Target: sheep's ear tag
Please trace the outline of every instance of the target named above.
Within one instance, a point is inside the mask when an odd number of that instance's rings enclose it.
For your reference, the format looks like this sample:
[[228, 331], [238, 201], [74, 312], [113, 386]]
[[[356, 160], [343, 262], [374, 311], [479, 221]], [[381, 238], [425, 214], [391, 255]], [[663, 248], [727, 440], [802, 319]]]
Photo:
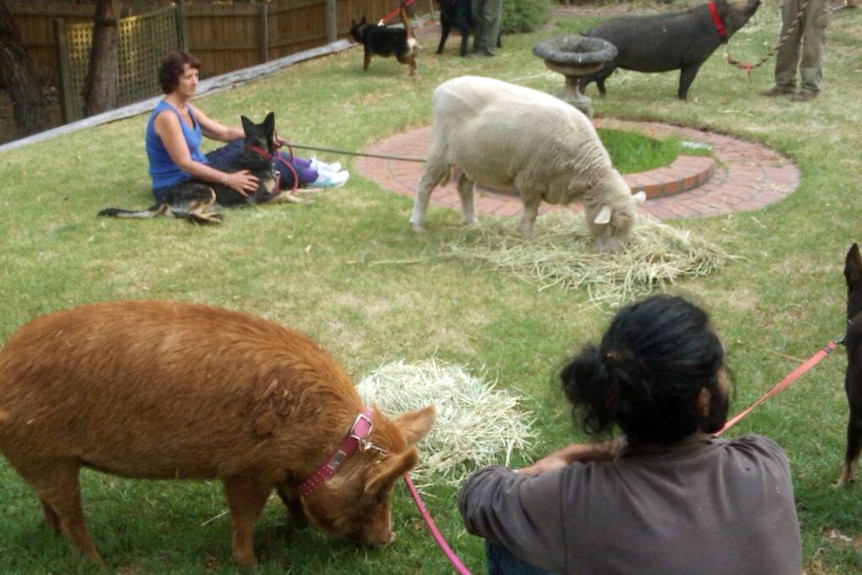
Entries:
[[603, 205], [600, 211], [594, 220], [594, 224], [606, 224], [610, 223], [612, 213], [611, 208], [607, 205]]

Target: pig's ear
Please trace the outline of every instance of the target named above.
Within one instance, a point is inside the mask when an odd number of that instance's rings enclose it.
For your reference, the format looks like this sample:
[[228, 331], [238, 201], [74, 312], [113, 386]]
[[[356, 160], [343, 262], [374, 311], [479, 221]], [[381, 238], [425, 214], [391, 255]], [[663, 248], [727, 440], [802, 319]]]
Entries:
[[610, 223], [611, 219], [612, 211], [610, 207], [606, 204], [604, 204], [595, 218], [594, 221], [595, 224], [606, 224]]
[[401, 414], [393, 418], [393, 422], [403, 436], [408, 445], [413, 445], [423, 438], [427, 434], [431, 427], [435, 418], [435, 409], [432, 404], [421, 409]]
[[402, 453], [390, 455], [384, 458], [374, 469], [374, 474], [368, 481], [365, 488], [366, 494], [374, 494], [388, 491], [400, 477], [406, 473], [415, 466], [418, 461], [418, 455], [416, 449], [411, 448]]

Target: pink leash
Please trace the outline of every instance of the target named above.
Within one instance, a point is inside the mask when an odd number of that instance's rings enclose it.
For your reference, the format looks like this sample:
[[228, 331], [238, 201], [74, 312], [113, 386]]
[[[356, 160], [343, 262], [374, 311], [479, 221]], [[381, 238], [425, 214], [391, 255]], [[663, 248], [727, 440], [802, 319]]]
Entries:
[[836, 348], [838, 343], [833, 340], [794, 370], [765, 394], [747, 408], [727, 422], [724, 426], [716, 435], [719, 435], [743, 418], [756, 407], [789, 385], [818, 363]]
[[455, 569], [461, 575], [471, 575], [470, 571], [465, 567], [454, 552], [449, 546], [437, 528], [434, 522], [422, 501], [420, 496], [408, 474], [405, 473], [403, 478], [412, 497], [420, 513], [435, 541], [444, 553]]

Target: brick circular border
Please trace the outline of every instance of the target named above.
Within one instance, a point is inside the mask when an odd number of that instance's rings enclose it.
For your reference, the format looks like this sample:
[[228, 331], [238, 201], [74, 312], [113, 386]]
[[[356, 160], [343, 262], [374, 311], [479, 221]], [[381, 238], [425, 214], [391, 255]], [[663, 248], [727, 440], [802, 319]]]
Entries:
[[[625, 175], [625, 179], [633, 190], [645, 190], [649, 199], [640, 209], [660, 219], [720, 215], [738, 211], [755, 210], [783, 199], [798, 187], [800, 176], [798, 168], [787, 158], [760, 145], [719, 134], [654, 122], [638, 122], [609, 119], [595, 119], [596, 127], [638, 132], [659, 139], [675, 136], [681, 140], [705, 144], [711, 148], [714, 157], [681, 156], [669, 166], [646, 172]], [[388, 158], [361, 156], [356, 163], [354, 171], [390, 191], [413, 198], [424, 164], [403, 158], [425, 159], [432, 129], [427, 126], [394, 135], [369, 147], [364, 153]], [[477, 187], [475, 201], [477, 214], [504, 216], [520, 215], [522, 211], [520, 199], [512, 194], [500, 193]], [[431, 203], [457, 209], [461, 208], [454, 182], [435, 190], [431, 197]], [[551, 207], [543, 204], [543, 210]], [[580, 206], [573, 204], [576, 211]]]

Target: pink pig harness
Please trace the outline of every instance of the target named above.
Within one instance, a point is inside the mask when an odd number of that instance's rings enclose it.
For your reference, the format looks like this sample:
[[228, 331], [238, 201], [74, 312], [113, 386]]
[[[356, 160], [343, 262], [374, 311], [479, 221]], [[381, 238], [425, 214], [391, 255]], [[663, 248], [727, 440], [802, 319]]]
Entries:
[[308, 496], [333, 475], [346, 459], [357, 450], [362, 451], [373, 449], [385, 454], [384, 450], [372, 444], [368, 439], [373, 429], [373, 410], [369, 407], [364, 407], [342, 440], [334, 453], [318, 468], [316, 472], [301, 483], [298, 489], [301, 496]]

